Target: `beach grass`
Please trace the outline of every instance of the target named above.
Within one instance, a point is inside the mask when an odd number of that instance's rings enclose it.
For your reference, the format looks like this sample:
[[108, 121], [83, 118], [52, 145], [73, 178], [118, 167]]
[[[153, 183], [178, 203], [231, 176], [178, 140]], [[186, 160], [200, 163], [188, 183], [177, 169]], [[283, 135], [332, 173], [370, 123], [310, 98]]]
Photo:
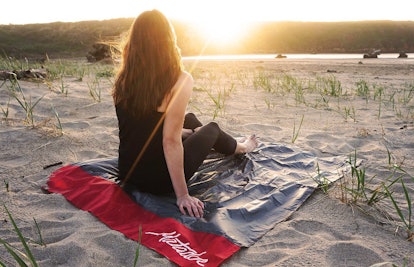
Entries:
[[93, 100], [97, 102], [101, 102], [101, 89], [102, 91], [100, 84], [99, 78], [96, 75], [95, 78], [92, 82], [88, 82], [87, 84], [89, 89], [89, 94], [92, 98]]
[[63, 127], [60, 119], [59, 114], [53, 105], [51, 105], [51, 107], [53, 114], [54, 114], [57, 121], [56, 127], [58, 130], [61, 136], [63, 133]]
[[[7, 214], [22, 245], [24, 249], [24, 252], [16, 248], [11, 245], [6, 241], [1, 238], [0, 239], [0, 243], [5, 247], [7, 251], [15, 260], [18, 265], [22, 267], [28, 266], [26, 262], [29, 262], [32, 267], [36, 267], [38, 266], [37, 262], [32, 253], [22, 233], [18, 227], [11, 214], [5, 205], [3, 205], [5, 210]], [[0, 265], [6, 266], [5, 262], [0, 261]]]
[[402, 174], [395, 179], [392, 184], [399, 181], [404, 193], [405, 205], [406, 205], [405, 209], [405, 213], [401, 203], [397, 203], [396, 199], [393, 197], [393, 193], [390, 188], [391, 186], [384, 183], [382, 184], [384, 189], [391, 201], [393, 205], [398, 216], [403, 224], [403, 228], [406, 230], [407, 236], [407, 241], [413, 241], [414, 237], [414, 225], [412, 221], [413, 208], [412, 205], [412, 198], [406, 185], [404, 182], [404, 176], [408, 175], [411, 180], [414, 181], [414, 177], [409, 175], [406, 171], [401, 168], [397, 166], [394, 166], [394, 170], [399, 170]]
[[304, 118], [304, 115], [302, 115], [300, 122], [298, 127], [296, 129], [296, 122], [294, 122], [293, 131], [291, 142], [294, 143], [297, 139], [299, 135], [300, 130], [302, 126]]
[[[413, 212], [411, 195], [403, 180], [406, 179], [410, 179], [414, 182], [414, 177], [402, 168], [401, 167], [391, 163], [391, 156], [388, 151], [388, 163], [390, 171], [389, 175], [385, 179], [381, 179], [379, 183], [375, 184], [373, 179], [377, 176], [367, 177], [366, 169], [361, 160], [358, 159], [357, 152], [356, 150], [353, 154], [349, 155], [347, 163], [350, 166], [351, 170], [350, 176], [340, 180], [340, 191], [341, 189], [340, 200], [344, 203], [357, 206], [362, 210], [364, 210], [364, 205], [381, 209], [378, 204], [379, 204], [389, 199], [394, 209], [395, 214], [400, 220], [393, 223], [398, 231], [401, 225], [406, 232], [408, 241], [413, 241], [413, 229], [412, 216]], [[396, 192], [397, 188], [398, 187], [403, 189], [405, 203], [397, 202], [393, 196]], [[379, 212], [385, 214], [384, 209]], [[322, 190], [325, 192], [328, 190]]]
[[5, 107], [2, 106], [0, 107], [3, 115], [3, 119], [7, 122], [9, 115], [9, 114], [10, 98], [10, 96], [6, 104], [5, 103]]
[[[49, 60], [42, 64], [35, 62], [31, 62], [27, 60], [20, 60], [9, 57], [0, 57], [0, 69], [9, 70], [26, 70], [42, 68], [47, 70], [47, 76], [44, 80], [38, 79], [33, 79], [29, 80], [41, 84], [45, 84], [51, 92], [57, 92], [62, 95], [67, 97], [70, 93], [70, 83], [68, 79], [72, 78], [81, 83], [85, 83], [88, 89], [87, 93], [92, 98], [94, 102], [100, 102], [102, 98], [102, 89], [101, 80], [107, 80], [112, 86], [113, 82], [112, 79], [114, 75], [114, 66], [110, 64], [92, 64], [83, 62], [80, 60], [67, 59]], [[24, 87], [22, 88], [16, 74], [8, 79], [1, 81], [0, 88], [6, 88], [9, 95], [9, 99], [6, 103], [0, 102], [0, 107], [2, 114], [2, 120], [7, 122], [10, 118], [10, 106], [14, 99], [23, 110], [25, 115], [24, 122], [33, 128], [38, 124], [35, 120], [35, 108], [47, 93], [35, 99], [29, 94], [25, 93]], [[57, 120], [56, 128], [62, 133], [62, 124], [56, 108], [52, 106], [52, 114]]]
[[139, 226], [138, 241], [138, 245], [136, 249], [135, 254], [133, 266], [135, 267], [138, 266], [139, 256], [140, 258], [140, 252], [142, 236], [142, 225]]
[[9, 183], [10, 182], [6, 179], [3, 179], [4, 184], [6, 192], [9, 192], [9, 187], [10, 189]]
[[34, 127], [35, 125], [34, 113], [34, 109], [43, 98], [46, 95], [40, 96], [37, 100], [33, 101], [31, 95], [27, 98], [19, 83], [17, 79], [11, 79], [10, 82], [11, 82], [11, 86], [9, 90], [10, 93], [13, 98], [19, 103], [20, 107], [24, 110], [25, 114], [25, 122], [27, 122], [30, 126]]

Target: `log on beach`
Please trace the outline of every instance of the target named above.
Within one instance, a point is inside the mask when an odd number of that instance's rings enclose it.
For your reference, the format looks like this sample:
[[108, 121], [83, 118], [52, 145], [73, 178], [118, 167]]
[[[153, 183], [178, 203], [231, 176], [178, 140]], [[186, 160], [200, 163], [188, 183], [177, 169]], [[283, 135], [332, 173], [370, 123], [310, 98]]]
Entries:
[[0, 80], [9, 80], [14, 79], [16, 78], [16, 74], [13, 72], [5, 70], [0, 70]]
[[47, 70], [45, 69], [29, 69], [27, 70], [12, 70], [14, 71], [6, 70], [0, 70], [0, 80], [23, 79], [30, 79], [32, 78], [43, 79], [47, 78]]

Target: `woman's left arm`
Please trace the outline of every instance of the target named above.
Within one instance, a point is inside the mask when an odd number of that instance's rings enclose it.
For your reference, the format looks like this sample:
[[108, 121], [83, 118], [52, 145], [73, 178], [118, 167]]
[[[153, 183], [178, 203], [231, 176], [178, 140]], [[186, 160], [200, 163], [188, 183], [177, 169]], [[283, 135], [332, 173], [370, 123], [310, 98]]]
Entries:
[[177, 200], [177, 204], [180, 210], [184, 214], [186, 214], [185, 209], [190, 216], [203, 217], [203, 203], [198, 199], [189, 195], [184, 172], [184, 153], [182, 141], [182, 130], [186, 108], [192, 92], [193, 84], [193, 79], [189, 73], [183, 72], [172, 90], [172, 98], [167, 108], [163, 129], [163, 145], [165, 158], [175, 193]]

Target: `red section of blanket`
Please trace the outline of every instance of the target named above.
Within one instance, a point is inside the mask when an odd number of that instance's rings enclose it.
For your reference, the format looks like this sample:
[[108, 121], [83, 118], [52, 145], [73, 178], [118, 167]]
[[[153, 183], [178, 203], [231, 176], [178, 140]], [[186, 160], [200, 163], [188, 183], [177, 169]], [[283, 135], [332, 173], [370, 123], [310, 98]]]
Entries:
[[101, 177], [92, 175], [75, 165], [70, 165], [61, 168], [50, 175], [48, 182], [48, 191], [61, 194], [76, 207], [91, 213], [111, 228], [120, 232], [130, 239], [139, 241], [139, 230], [141, 226], [141, 244], [156, 251], [181, 266], [218, 266], [241, 248], [224, 237], [209, 233], [193, 231], [181, 223], [171, 218], [163, 218], [145, 209], [135, 202], [116, 184]]

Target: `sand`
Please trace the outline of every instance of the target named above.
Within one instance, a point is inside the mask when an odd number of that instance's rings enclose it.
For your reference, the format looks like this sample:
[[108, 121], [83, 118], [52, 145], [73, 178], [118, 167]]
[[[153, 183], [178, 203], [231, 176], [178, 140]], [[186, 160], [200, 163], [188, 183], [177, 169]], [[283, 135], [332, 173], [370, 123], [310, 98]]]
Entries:
[[[367, 188], [372, 188], [392, 180], [393, 166], [398, 166], [409, 174], [402, 176], [409, 193], [413, 199], [414, 183], [414, 130], [414, 59], [309, 59], [305, 60], [288, 58], [262, 61], [251, 60], [235, 61], [185, 61], [185, 67], [194, 74], [195, 88], [188, 110], [196, 113], [203, 122], [214, 120], [236, 138], [256, 133], [262, 142], [286, 143], [318, 155], [353, 155], [356, 151], [361, 170], [365, 169]], [[43, 82], [19, 81], [27, 99], [31, 96], [32, 103], [44, 96], [34, 108], [34, 127], [24, 122], [25, 113], [17, 101], [9, 96], [9, 82], [0, 87], [0, 105], [3, 109], [0, 131], [1, 148], [0, 153], [0, 202], [8, 207], [23, 234], [29, 241], [29, 245], [40, 266], [133, 266], [137, 243], [110, 229], [91, 215], [74, 207], [60, 195], [43, 193], [40, 188], [46, 183], [48, 175], [61, 166], [78, 161], [117, 155], [118, 142], [116, 117], [110, 95], [111, 79], [101, 78], [98, 86], [102, 94], [100, 102], [95, 101], [89, 93], [95, 79], [93, 73], [88, 73], [81, 81], [74, 75], [64, 77], [62, 82], [58, 79], [49, 84]], [[287, 220], [278, 224], [252, 247], [242, 249], [224, 262], [222, 266], [371, 266], [375, 264], [406, 266], [414, 266], [414, 244], [407, 240], [406, 229], [389, 198], [383, 199], [371, 206], [360, 196], [355, 203], [351, 194], [345, 194], [344, 183], [350, 189], [352, 177], [348, 176], [332, 185], [326, 191], [319, 189]], [[167, 258], [145, 247], [140, 248], [139, 266], [175, 266]], [[2, 205], [0, 209], [0, 237], [16, 247], [22, 248]], [[405, 218], [408, 217], [407, 203], [399, 180], [390, 188]], [[0, 259], [12, 267], [16, 264], [4, 248], [0, 246]], [[357, 82], [368, 85], [369, 97], [357, 94]], [[342, 89], [338, 97], [330, 90], [338, 87], [339, 83]], [[40, 240], [34, 218], [40, 229], [44, 245], [38, 244]], [[62, 164], [44, 169], [48, 165], [61, 162]], [[59, 115], [53, 114], [52, 105]]]

